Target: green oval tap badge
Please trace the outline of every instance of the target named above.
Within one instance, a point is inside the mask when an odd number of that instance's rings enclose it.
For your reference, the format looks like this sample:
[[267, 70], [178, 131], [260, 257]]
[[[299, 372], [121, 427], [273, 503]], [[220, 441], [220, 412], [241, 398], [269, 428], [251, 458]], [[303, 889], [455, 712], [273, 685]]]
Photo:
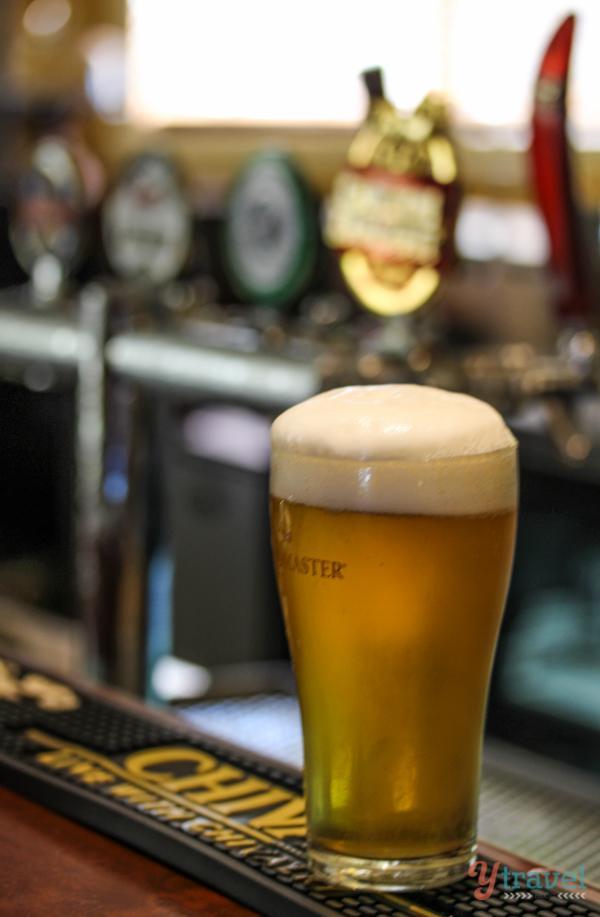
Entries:
[[457, 200], [457, 168], [453, 146], [444, 131], [444, 107], [433, 97], [429, 97], [409, 116], [402, 116], [384, 97], [372, 98], [367, 117], [350, 146], [346, 166], [336, 179], [325, 209], [325, 242], [338, 252], [341, 271], [350, 290], [365, 307], [380, 315], [390, 316], [410, 313], [424, 305], [438, 289], [444, 266], [451, 250]]
[[180, 177], [174, 164], [166, 156], [145, 152], [133, 158], [125, 168], [104, 205], [102, 215], [102, 234], [107, 257], [112, 269], [123, 278], [154, 283], [163, 283], [175, 278], [182, 269], [189, 255], [192, 237], [192, 215]]
[[279, 152], [270, 151], [254, 156], [243, 169], [235, 181], [228, 198], [224, 224], [224, 261], [229, 282], [238, 296], [246, 301], [286, 307], [306, 290], [315, 270], [318, 240], [318, 227], [308, 186], [289, 156]]

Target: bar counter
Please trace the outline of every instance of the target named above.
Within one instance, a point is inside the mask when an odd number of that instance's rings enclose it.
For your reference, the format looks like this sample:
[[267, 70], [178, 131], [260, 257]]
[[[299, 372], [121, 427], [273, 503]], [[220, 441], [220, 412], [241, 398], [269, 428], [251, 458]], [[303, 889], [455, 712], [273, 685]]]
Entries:
[[8, 790], [0, 787], [0, 916], [11, 917], [18, 913], [32, 917], [57, 917], [61, 915], [119, 915], [153, 917], [170, 917], [202, 914], [211, 917], [250, 917], [255, 913], [201, 884], [135, 851]]
[[417, 915], [421, 917], [511, 917], [518, 912], [550, 917], [600, 915], [597, 892], [584, 879], [582, 865], [575, 875], [535, 867], [534, 862], [480, 841], [477, 862], [468, 877], [455, 884], [414, 893], [365, 893], [337, 887], [313, 878], [306, 863], [304, 806], [299, 773], [242, 748], [188, 727], [182, 720], [109, 689], [72, 682], [14, 658], [0, 660], [0, 917], [74, 915], [236, 915], [267, 914], [271, 917], [304, 917], [308, 915]]

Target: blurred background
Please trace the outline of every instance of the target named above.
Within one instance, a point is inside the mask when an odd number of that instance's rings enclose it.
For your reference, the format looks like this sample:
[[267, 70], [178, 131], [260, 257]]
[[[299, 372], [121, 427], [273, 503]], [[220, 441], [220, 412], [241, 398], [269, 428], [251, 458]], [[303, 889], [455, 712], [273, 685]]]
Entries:
[[[270, 422], [281, 410], [327, 387], [354, 383], [411, 381], [469, 392], [499, 407], [520, 440], [522, 500], [517, 558], [491, 693], [483, 826], [486, 838], [553, 863], [560, 853], [543, 847], [566, 817], [576, 817], [577, 846], [559, 855], [574, 864], [597, 827], [600, 768], [600, 128], [600, 7], [595, 3], [444, 0], [305, 3], [175, 0], [3, 0], [0, 32], [0, 648], [69, 674], [85, 674], [174, 708], [203, 727], [291, 763], [302, 761], [298, 716], [271, 566], [267, 509]], [[533, 816], [516, 824], [509, 803], [526, 786]]]

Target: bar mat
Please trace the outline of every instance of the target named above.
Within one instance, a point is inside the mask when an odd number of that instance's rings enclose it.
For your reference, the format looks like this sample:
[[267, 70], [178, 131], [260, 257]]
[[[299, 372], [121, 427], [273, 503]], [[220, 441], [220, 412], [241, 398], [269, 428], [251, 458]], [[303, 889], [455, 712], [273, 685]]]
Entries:
[[[533, 889], [513, 892], [498, 884], [486, 900], [479, 900], [477, 878], [468, 878], [444, 889], [408, 895], [349, 892], [310, 880], [306, 863], [303, 801], [298, 777], [243, 751], [169, 725], [161, 718], [124, 703], [77, 688], [6, 658], [0, 658], [0, 776], [4, 784], [67, 816], [114, 837], [218, 889], [268, 917], [304, 915], [391, 915], [507, 917], [520, 913], [559, 917], [600, 914], [600, 907], [573, 893]], [[490, 876], [493, 864], [481, 856]]]

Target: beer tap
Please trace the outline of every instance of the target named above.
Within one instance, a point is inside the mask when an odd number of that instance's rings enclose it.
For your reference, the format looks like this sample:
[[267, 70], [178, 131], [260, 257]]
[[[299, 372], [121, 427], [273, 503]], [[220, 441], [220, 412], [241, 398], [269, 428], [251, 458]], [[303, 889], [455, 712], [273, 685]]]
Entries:
[[429, 94], [412, 114], [399, 112], [385, 96], [382, 70], [374, 69], [361, 74], [368, 98], [366, 117], [350, 144], [345, 165], [336, 178], [325, 207], [324, 232], [326, 241], [337, 256], [340, 274], [348, 291], [365, 311], [356, 322], [355, 376], [367, 383], [421, 380], [427, 371], [441, 372], [441, 364], [434, 359], [441, 338], [436, 306], [443, 297], [448, 266], [453, 262], [453, 236], [459, 195], [455, 151], [447, 133], [443, 101]]
[[[158, 500], [152, 462], [147, 458], [153, 451], [157, 422], [155, 406], [107, 359], [101, 494], [100, 567], [95, 611], [104, 678], [138, 692], [143, 689], [146, 645], [145, 633], [148, 580], [148, 561], [154, 550]], [[126, 163], [109, 192], [102, 207], [101, 224], [104, 252], [113, 276], [103, 277], [101, 285], [107, 305], [107, 324], [103, 352], [110, 355], [113, 342], [145, 334], [153, 341], [170, 333], [182, 316], [194, 310], [198, 301], [198, 290], [177, 280], [192, 257], [194, 230], [192, 212], [181, 176], [171, 159], [156, 153], [142, 153]]]
[[[76, 127], [67, 125], [41, 137], [31, 147], [26, 166], [18, 177], [9, 217], [9, 236], [17, 260], [30, 279], [29, 287], [20, 291], [19, 298], [20, 305], [39, 310], [53, 310], [68, 301], [69, 281], [82, 265], [91, 248], [93, 215], [104, 186], [104, 172], [100, 163], [79, 137]], [[14, 300], [15, 290], [9, 294]]]
[[289, 346], [298, 347], [298, 339], [291, 316], [300, 304], [300, 323], [310, 327], [310, 309], [302, 308], [302, 304], [311, 293], [319, 274], [321, 249], [316, 199], [310, 186], [294, 159], [278, 149], [267, 149], [253, 155], [237, 174], [227, 195], [223, 212], [222, 251], [225, 279], [234, 300], [241, 305], [240, 320], [259, 331], [259, 348], [284, 352]]
[[[593, 313], [594, 294], [592, 281], [593, 271], [590, 252], [586, 247], [581, 218], [575, 203], [574, 184], [567, 135], [567, 86], [575, 21], [575, 16], [568, 16], [560, 25], [551, 39], [543, 56], [535, 85], [530, 156], [533, 182], [541, 213], [547, 228], [550, 248], [551, 293], [557, 327], [553, 342], [545, 350], [523, 340], [462, 349], [454, 361], [452, 383], [490, 401], [514, 418], [516, 423], [537, 405], [536, 420], [549, 436], [562, 459], [570, 464], [584, 462], [592, 450], [592, 438], [581, 425], [576, 408], [581, 393], [598, 391], [598, 345]], [[434, 358], [422, 375], [423, 381], [436, 384], [440, 357], [434, 353]]]
[[542, 58], [535, 87], [532, 120], [531, 162], [533, 182], [539, 206], [547, 228], [550, 245], [550, 266], [555, 282], [556, 313], [564, 328], [558, 336], [554, 353], [526, 371], [521, 383], [525, 395], [529, 389], [546, 388], [545, 406], [549, 433], [563, 458], [576, 462], [585, 461], [591, 450], [591, 438], [580, 429], [573, 410], [574, 395], [586, 387], [590, 388], [596, 384], [597, 340], [593, 325], [594, 294], [591, 255], [583, 230], [581, 214], [576, 205], [571, 157], [567, 131], [567, 90], [576, 17], [571, 14], [563, 20], [550, 40]]

